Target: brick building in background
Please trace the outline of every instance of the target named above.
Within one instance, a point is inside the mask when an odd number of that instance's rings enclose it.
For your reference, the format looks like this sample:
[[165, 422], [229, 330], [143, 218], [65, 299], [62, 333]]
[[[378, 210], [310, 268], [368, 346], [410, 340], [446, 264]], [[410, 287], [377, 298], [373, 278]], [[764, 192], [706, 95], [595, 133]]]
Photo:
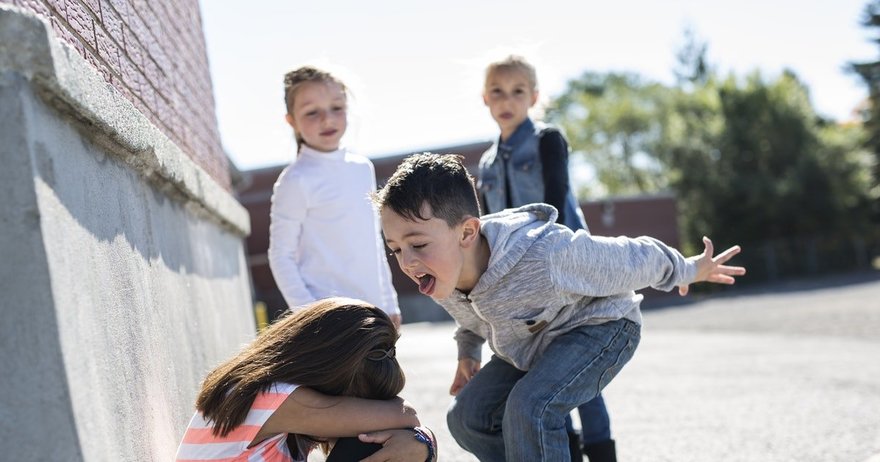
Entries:
[[[618, 198], [583, 203], [582, 208], [591, 232], [598, 235], [626, 235], [630, 236], [649, 235], [657, 238], [674, 247], [679, 247], [676, 202], [672, 196], [657, 195], [640, 197]], [[247, 209], [251, 218], [251, 233], [246, 242], [255, 300], [266, 304], [269, 316], [273, 318], [286, 308], [286, 303], [276, 285], [270, 269], [267, 254], [269, 242], [270, 204], [273, 184], [286, 165], [282, 165], [242, 172], [243, 180], [238, 199]], [[398, 293], [399, 301], [405, 322], [448, 320], [448, 315], [429, 298], [420, 294], [415, 284], [401, 272], [395, 259], [389, 256], [394, 286]], [[425, 150], [437, 153], [454, 153], [464, 155], [465, 165], [473, 175], [477, 176], [479, 156], [490, 146], [491, 141]], [[373, 158], [378, 183], [380, 187], [391, 176], [399, 164], [409, 153]], [[649, 305], [662, 302], [666, 294], [652, 290], [644, 290]]]
[[205, 43], [198, 1], [82, 0], [0, 0], [0, 4], [4, 3], [21, 7], [47, 19], [52, 30], [59, 39], [76, 50], [100, 75], [104, 80], [123, 95], [191, 159], [226, 189], [230, 190], [229, 163], [220, 142]]
[[0, 452], [4, 460], [33, 461], [172, 460], [191, 413], [204, 373], [253, 338], [256, 331], [243, 239], [249, 232], [248, 214], [232, 195], [230, 167], [219, 138], [198, 1], [161, 0], [0, 0], [0, 239], [0, 293], [4, 319], [0, 326], [0, 390]]

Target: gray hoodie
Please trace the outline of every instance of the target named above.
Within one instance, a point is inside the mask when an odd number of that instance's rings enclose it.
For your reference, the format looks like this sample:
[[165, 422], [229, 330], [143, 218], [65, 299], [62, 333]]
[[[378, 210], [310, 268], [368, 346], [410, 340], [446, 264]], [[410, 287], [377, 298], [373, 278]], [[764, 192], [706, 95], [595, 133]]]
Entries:
[[656, 239], [645, 237], [636, 238], [591, 236], [585, 230], [573, 231], [556, 223], [557, 209], [545, 204], [531, 204], [481, 217], [482, 233], [487, 240], [491, 253], [487, 268], [469, 295], [456, 290], [450, 297], [438, 301], [459, 324], [455, 336], [458, 346], [458, 359], [468, 357], [480, 360], [482, 343], [487, 340], [492, 352], [521, 370], [528, 370], [534, 361], [555, 338], [579, 326], [599, 324], [623, 318], [641, 323], [640, 303], [643, 297], [633, 291], [647, 287], [668, 291], [679, 285], [693, 282], [696, 275], [696, 264]]

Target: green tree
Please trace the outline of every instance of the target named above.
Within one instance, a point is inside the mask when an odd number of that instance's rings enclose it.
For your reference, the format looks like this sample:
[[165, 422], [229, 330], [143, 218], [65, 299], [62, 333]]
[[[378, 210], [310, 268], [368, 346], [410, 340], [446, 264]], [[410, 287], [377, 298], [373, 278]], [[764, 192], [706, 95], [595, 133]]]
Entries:
[[832, 255], [854, 253], [844, 246], [871, 233], [866, 211], [870, 203], [870, 156], [859, 145], [861, 134], [859, 126], [843, 127], [818, 118], [810, 103], [808, 90], [791, 71], [769, 81], [756, 72], [741, 79], [733, 75], [721, 80], [711, 73], [685, 86], [669, 87], [645, 81], [631, 74], [586, 74], [570, 83], [566, 92], [558, 98], [550, 117], [567, 131], [575, 154], [582, 155], [596, 168], [598, 180], [611, 195], [671, 189], [678, 196], [683, 242], [699, 245], [700, 235], [712, 235], [720, 248], [737, 242], [753, 249], [750, 258], [763, 258], [774, 263], [762, 265], [767, 275], [817, 271]]
[[[725, 213], [713, 204], [715, 194], [724, 197], [725, 171], [719, 168], [722, 158], [719, 143], [725, 128], [717, 82], [714, 76], [709, 76], [703, 83], [689, 91], [680, 88], [672, 89], [668, 104], [662, 114], [661, 122], [663, 130], [651, 149], [664, 167], [670, 186], [678, 198], [683, 243], [699, 246], [701, 236], [707, 234], [715, 235], [714, 230], [719, 219], [718, 215]], [[686, 250], [693, 252], [701, 250], [695, 247]]]
[[686, 27], [683, 33], [683, 43], [675, 53], [676, 60], [676, 64], [672, 71], [680, 88], [689, 85], [694, 85], [705, 84], [714, 73], [708, 59], [708, 43], [704, 40], [698, 37], [694, 29], [690, 27]]
[[632, 74], [600, 74], [587, 72], [578, 79], [569, 82], [567, 91], [553, 102], [547, 113], [548, 119], [560, 125], [568, 135], [575, 155], [581, 155], [594, 168], [601, 187], [592, 186], [590, 194], [624, 195], [653, 192], [668, 186], [662, 169], [654, 155], [648, 150], [662, 130], [659, 114], [663, 110], [667, 89], [660, 84], [643, 82], [641, 78]]
[[726, 200], [717, 204], [727, 210], [715, 223], [724, 229], [736, 229], [737, 234], [751, 242], [836, 231], [843, 227], [843, 223], [836, 220], [846, 215], [835, 200], [834, 176], [838, 173], [827, 169], [837, 164], [826, 160], [831, 154], [820, 138], [819, 120], [810, 104], [807, 90], [794, 74], [787, 72], [774, 82], [767, 83], [757, 74], [751, 74], [742, 86], [731, 78], [720, 89], [721, 112], [726, 125], [718, 144], [721, 154], [718, 169], [728, 173]]
[[[863, 113], [863, 123], [867, 134], [866, 145], [873, 155], [871, 170], [873, 175], [872, 180], [871, 195], [873, 199], [872, 214], [874, 223], [880, 223], [880, 60], [862, 63], [850, 63], [849, 68], [861, 77], [868, 90], [868, 107]], [[873, 30], [880, 28], [880, 0], [875, 0], [866, 5], [862, 20], [862, 25]], [[880, 37], [875, 37], [873, 41], [880, 44]]]

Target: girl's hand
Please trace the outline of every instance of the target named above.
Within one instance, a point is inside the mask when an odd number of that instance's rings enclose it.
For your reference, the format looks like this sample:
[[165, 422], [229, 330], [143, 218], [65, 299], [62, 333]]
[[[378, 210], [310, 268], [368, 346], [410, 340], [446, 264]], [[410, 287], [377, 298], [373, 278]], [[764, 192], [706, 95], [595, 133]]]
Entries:
[[424, 462], [427, 458], [429, 454], [428, 449], [425, 444], [415, 439], [413, 430], [405, 429], [403, 430], [387, 430], [362, 434], [358, 436], [361, 441], [367, 443], [375, 443], [382, 444], [383, 448], [365, 459], [360, 462], [381, 462], [385, 461], [396, 462]]
[[450, 388], [450, 394], [455, 397], [459, 392], [480, 369], [480, 362], [471, 358], [464, 358], [459, 360], [458, 365], [453, 382]]
[[[745, 268], [740, 266], [728, 266], [722, 265], [742, 250], [739, 246], [734, 246], [726, 250], [717, 256], [713, 258], [714, 248], [712, 242], [709, 238], [704, 236], [703, 241], [705, 247], [704, 252], [700, 255], [688, 258], [697, 263], [697, 274], [694, 282], [698, 282], [705, 281], [715, 283], [732, 285], [736, 282], [733, 276], [743, 276], [746, 272]], [[682, 296], [687, 295], [689, 288], [689, 284], [679, 286], [679, 292]]]

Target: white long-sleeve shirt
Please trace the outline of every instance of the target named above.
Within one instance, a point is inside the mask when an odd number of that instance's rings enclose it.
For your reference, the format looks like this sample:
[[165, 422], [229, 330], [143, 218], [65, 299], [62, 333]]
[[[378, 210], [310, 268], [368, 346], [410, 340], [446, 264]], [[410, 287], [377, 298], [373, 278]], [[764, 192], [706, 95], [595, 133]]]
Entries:
[[378, 217], [368, 195], [377, 188], [373, 164], [367, 158], [350, 152], [343, 148], [333, 152], [319, 152], [304, 145], [295, 161], [282, 172], [275, 184], [271, 204], [270, 243], [268, 253], [270, 265], [274, 278], [286, 301], [291, 308], [325, 297], [342, 296], [361, 299], [377, 306], [390, 315], [400, 313], [381, 236]]

